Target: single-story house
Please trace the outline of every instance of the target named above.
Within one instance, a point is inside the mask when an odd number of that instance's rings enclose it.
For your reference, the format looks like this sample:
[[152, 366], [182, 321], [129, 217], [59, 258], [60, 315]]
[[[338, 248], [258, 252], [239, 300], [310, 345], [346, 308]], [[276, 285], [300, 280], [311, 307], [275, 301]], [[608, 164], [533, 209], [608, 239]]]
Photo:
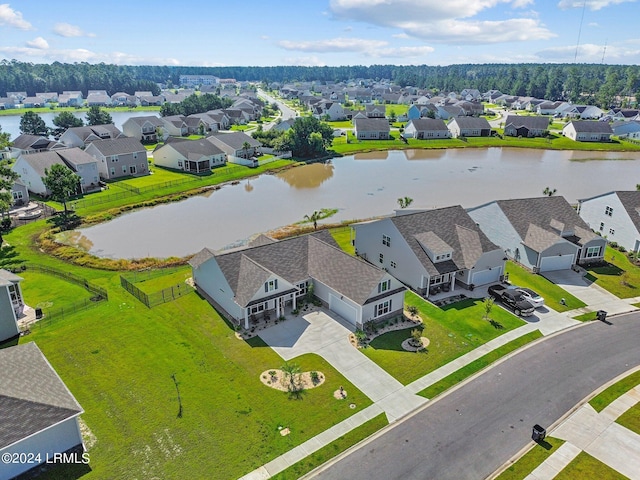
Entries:
[[20, 332], [17, 321], [22, 314], [24, 309], [24, 303], [20, 285], [22, 278], [9, 271], [4, 269], [0, 269], [0, 342], [16, 337]]
[[604, 256], [607, 240], [594, 233], [586, 222], [579, 216], [574, 208], [561, 196], [546, 196], [544, 197], [494, 201], [468, 210], [469, 215], [492, 242], [504, 249], [507, 256], [536, 272], [570, 269], [577, 264], [585, 264], [601, 261]]
[[160, 117], [152, 115], [147, 116], [131, 117], [124, 122], [122, 126], [122, 130], [125, 135], [129, 137], [135, 138], [144, 143], [157, 143], [158, 141], [157, 128], [164, 128], [165, 124]]
[[549, 118], [542, 116], [532, 116], [508, 115], [505, 121], [504, 131], [504, 135], [518, 137], [540, 137], [548, 133], [549, 125]]
[[120, 138], [126, 136], [113, 124], [102, 124], [104, 125], [99, 125], [75, 127], [68, 128], [59, 138], [59, 142], [68, 147], [78, 147], [83, 148], [96, 140], [100, 140]]
[[610, 241], [615, 242], [629, 251], [640, 252], [640, 191], [614, 191], [588, 198], [578, 200], [578, 214], [593, 230], [599, 233]]
[[356, 254], [374, 264], [383, 268], [396, 278], [420, 294], [426, 296], [435, 289], [453, 290], [457, 287], [467, 289], [500, 281], [504, 275], [505, 259], [504, 251], [489, 240], [460, 205], [438, 209], [408, 212], [399, 209], [395, 215], [384, 219], [354, 224]]
[[153, 155], [155, 165], [197, 174], [200, 173], [210, 172], [213, 167], [224, 165], [226, 162], [226, 155], [221, 149], [211, 142], [205, 139], [190, 140], [182, 139], [174, 139], [156, 148]]
[[384, 118], [362, 118], [358, 117], [353, 119], [354, 129], [354, 134], [358, 140], [377, 139], [381, 140], [390, 138], [390, 128], [388, 120]]
[[636, 121], [620, 121], [614, 122], [611, 126], [613, 134], [621, 138], [629, 138], [636, 139], [640, 138], [640, 121], [634, 120]]
[[447, 126], [451, 133], [452, 137], [456, 138], [461, 136], [466, 137], [483, 137], [491, 135], [491, 127], [486, 118], [468, 117], [453, 117]]
[[408, 138], [424, 139], [447, 138], [451, 138], [451, 133], [442, 119], [421, 118], [416, 118], [409, 121], [406, 125], [404, 129], [403, 135]]
[[224, 152], [228, 156], [228, 160], [232, 161], [232, 157], [248, 159], [261, 154], [262, 143], [243, 132], [215, 133], [205, 138]]
[[27, 461], [17, 462], [2, 462], [0, 473], [1, 479], [10, 479], [22, 474], [59, 454], [72, 450], [78, 454], [77, 460], [88, 462], [88, 458], [82, 454], [84, 447], [78, 421], [83, 410], [36, 344], [29, 342], [0, 350], [0, 401], [2, 405], [0, 409], [0, 456], [10, 458], [25, 456], [24, 458], [37, 460], [35, 464]]
[[613, 131], [609, 123], [600, 121], [590, 121], [574, 120], [565, 125], [562, 131], [563, 135], [575, 141], [590, 142], [610, 142]]
[[98, 168], [100, 177], [107, 179], [115, 179], [127, 176], [140, 176], [149, 174], [147, 151], [137, 138], [123, 137], [115, 139], [97, 140], [88, 145], [85, 152], [97, 161]]
[[190, 260], [195, 286], [240, 325], [249, 328], [252, 321], [257, 321], [256, 317], [266, 315], [278, 317], [299, 307], [310, 288], [318, 299], [333, 312], [343, 318], [355, 329], [370, 321], [379, 321], [402, 313], [406, 288], [388, 273], [342, 251], [337, 245], [327, 230], [323, 230], [312, 234], [275, 241], [266, 239], [255, 246], [224, 252], [215, 252], [205, 248]]

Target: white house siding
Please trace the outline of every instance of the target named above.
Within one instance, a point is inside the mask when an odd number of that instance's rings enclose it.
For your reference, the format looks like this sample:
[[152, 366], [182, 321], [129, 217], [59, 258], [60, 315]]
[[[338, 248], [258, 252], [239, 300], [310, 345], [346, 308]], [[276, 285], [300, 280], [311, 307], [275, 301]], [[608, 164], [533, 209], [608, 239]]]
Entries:
[[111, 179], [115, 179], [128, 176], [140, 176], [149, 174], [146, 152], [143, 151], [116, 155], [114, 156], [104, 156], [97, 148], [90, 144], [85, 151], [97, 160], [99, 174], [104, 178]]
[[[343, 318], [353, 324], [362, 322], [362, 306], [321, 282], [315, 279], [313, 280], [314, 290], [314, 295], [327, 304], [333, 307], [338, 315], [344, 316]], [[331, 300], [331, 296], [337, 297], [338, 301], [343, 303], [346, 305], [336, 305], [336, 302]], [[352, 312], [348, 309], [353, 309], [355, 315], [343, 314], [343, 311]]]
[[[40, 455], [41, 462], [45, 462], [47, 458], [53, 459], [53, 453], [61, 453], [70, 449], [83, 443], [80, 432], [78, 427], [77, 418], [73, 417], [51, 427], [14, 444], [0, 450], [0, 457], [4, 454], [23, 453], [29, 453], [34, 455]], [[31, 463], [3, 463], [0, 472], [0, 479], [10, 479], [38, 465]]]
[[[405, 291], [403, 291], [373, 302], [369, 303], [363, 306], [362, 311], [362, 321], [365, 323], [371, 320], [377, 320], [398, 315], [402, 313], [404, 304]], [[391, 300], [391, 311], [387, 314], [377, 318], [375, 315], [377, 305], [387, 300]], [[393, 281], [392, 283], [392, 289], [393, 287]]]
[[81, 148], [85, 146], [83, 139], [79, 137], [76, 133], [71, 130], [67, 130], [60, 137], [59, 141], [65, 145], [71, 147], [79, 147]]
[[8, 289], [8, 287], [0, 287], [0, 342], [17, 336], [20, 332], [17, 325], [14, 310]]
[[236, 319], [244, 319], [244, 314], [243, 310], [234, 300], [234, 293], [226, 280], [215, 259], [210, 259], [196, 268], [193, 268], [193, 277], [196, 285], [212, 298], [230, 315]]
[[30, 192], [42, 195], [46, 195], [47, 191], [41, 177], [24, 159], [19, 157], [12, 169], [14, 171], [19, 175], [21, 180]]
[[[635, 227], [633, 222], [615, 193], [609, 194], [579, 202], [579, 215], [594, 231], [598, 232], [609, 241], [615, 242], [627, 249], [631, 251], [636, 251], [640, 250], [640, 234]], [[612, 207], [612, 216], [606, 214], [606, 207]]]
[[79, 164], [75, 173], [81, 178], [81, 185], [84, 192], [91, 187], [97, 186], [99, 181], [99, 174], [98, 169], [97, 162], [92, 163]]
[[485, 285], [499, 281], [504, 274], [505, 256], [504, 251], [500, 249], [485, 253], [484, 253], [476, 263], [471, 270], [467, 271], [469, 276], [465, 275], [462, 278], [462, 282], [466, 284], [466, 285], [473, 284], [474, 286]]

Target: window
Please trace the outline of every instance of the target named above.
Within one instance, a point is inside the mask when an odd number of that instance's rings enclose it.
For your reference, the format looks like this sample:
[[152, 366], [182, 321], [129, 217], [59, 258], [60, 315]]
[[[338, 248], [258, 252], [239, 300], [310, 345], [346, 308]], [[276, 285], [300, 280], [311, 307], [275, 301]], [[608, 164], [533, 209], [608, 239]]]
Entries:
[[609, 234], [611, 235], [615, 235], [615, 229], [611, 228], [609, 230]]
[[182, 167], [183, 166], [183, 162], [182, 161], [178, 161], [178, 167]]
[[20, 191], [14, 191], [13, 194], [13, 199], [16, 200], [22, 200], [23, 198], [23, 193]]
[[388, 313], [391, 311], [391, 303], [392, 305], [391, 299], [389, 299], [375, 306], [375, 317], [379, 317]]
[[381, 252], [379, 255], [379, 262], [382, 263], [384, 262], [384, 256]]
[[267, 293], [278, 289], [278, 283], [277, 279], [273, 279], [275, 280], [271, 280], [265, 283], [264, 288], [265, 286], [265, 293]]
[[591, 258], [600, 257], [601, 255], [601, 247], [599, 246], [591, 246], [593, 247], [588, 247], [585, 256], [585, 258]]
[[382, 235], [382, 242], [384, 246], [390, 247], [390, 237], [386, 235]]
[[606, 206], [605, 210], [605, 214], [611, 217], [613, 212], [613, 211], [612, 207], [608, 206]]
[[122, 171], [125, 175], [127, 172], [127, 167], [128, 166], [124, 165], [122, 167]]
[[136, 168], [136, 166], [135, 165], [131, 165], [130, 168], [130, 172], [131, 174], [135, 174], [137, 173]]
[[111, 176], [115, 176], [115, 169], [116, 168], [112, 167], [110, 169], [110, 174]]
[[306, 295], [306, 294], [308, 290], [308, 282], [304, 282], [297, 285], [298, 289], [299, 289], [298, 294], [300, 296]]
[[263, 303], [250, 307], [250, 313], [253, 314], [261, 312], [265, 310], [265, 303]]
[[137, 152], [133, 152], [133, 158], [136, 159], [138, 158], [138, 154]]
[[111, 162], [118, 162], [118, 157], [117, 155], [113, 155], [112, 157], [111, 155]]
[[600, 231], [603, 231], [604, 229], [604, 224], [605, 223], [601, 222], [599, 228]]
[[396, 266], [396, 262], [392, 261], [391, 260], [390, 265], [392, 268], [396, 268], [397, 264]]
[[378, 293], [381, 293], [390, 290], [391, 284], [391, 280], [389, 279], [378, 284]]

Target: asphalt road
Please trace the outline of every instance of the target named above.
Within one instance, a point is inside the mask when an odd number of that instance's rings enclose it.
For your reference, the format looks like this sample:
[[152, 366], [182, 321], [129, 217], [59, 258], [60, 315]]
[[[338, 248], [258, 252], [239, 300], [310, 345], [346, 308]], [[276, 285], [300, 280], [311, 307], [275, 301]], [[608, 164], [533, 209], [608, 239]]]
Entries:
[[640, 313], [611, 318], [612, 325], [596, 322], [556, 335], [521, 352], [410, 417], [336, 462], [327, 466], [313, 477], [319, 479], [404, 479], [456, 479], [485, 479], [531, 441], [532, 426], [538, 423], [546, 428], [558, 420], [589, 394], [618, 375], [640, 364]]

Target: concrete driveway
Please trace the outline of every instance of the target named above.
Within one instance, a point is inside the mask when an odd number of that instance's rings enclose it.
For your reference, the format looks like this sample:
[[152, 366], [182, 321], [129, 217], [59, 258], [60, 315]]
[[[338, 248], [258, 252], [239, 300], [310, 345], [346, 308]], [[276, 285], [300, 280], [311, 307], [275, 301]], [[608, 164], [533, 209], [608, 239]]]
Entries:
[[592, 311], [597, 310], [603, 310], [610, 314], [619, 314], [637, 310], [637, 308], [630, 305], [596, 284], [588, 281], [580, 274], [572, 270], [559, 270], [543, 273], [542, 275], [588, 305]]

